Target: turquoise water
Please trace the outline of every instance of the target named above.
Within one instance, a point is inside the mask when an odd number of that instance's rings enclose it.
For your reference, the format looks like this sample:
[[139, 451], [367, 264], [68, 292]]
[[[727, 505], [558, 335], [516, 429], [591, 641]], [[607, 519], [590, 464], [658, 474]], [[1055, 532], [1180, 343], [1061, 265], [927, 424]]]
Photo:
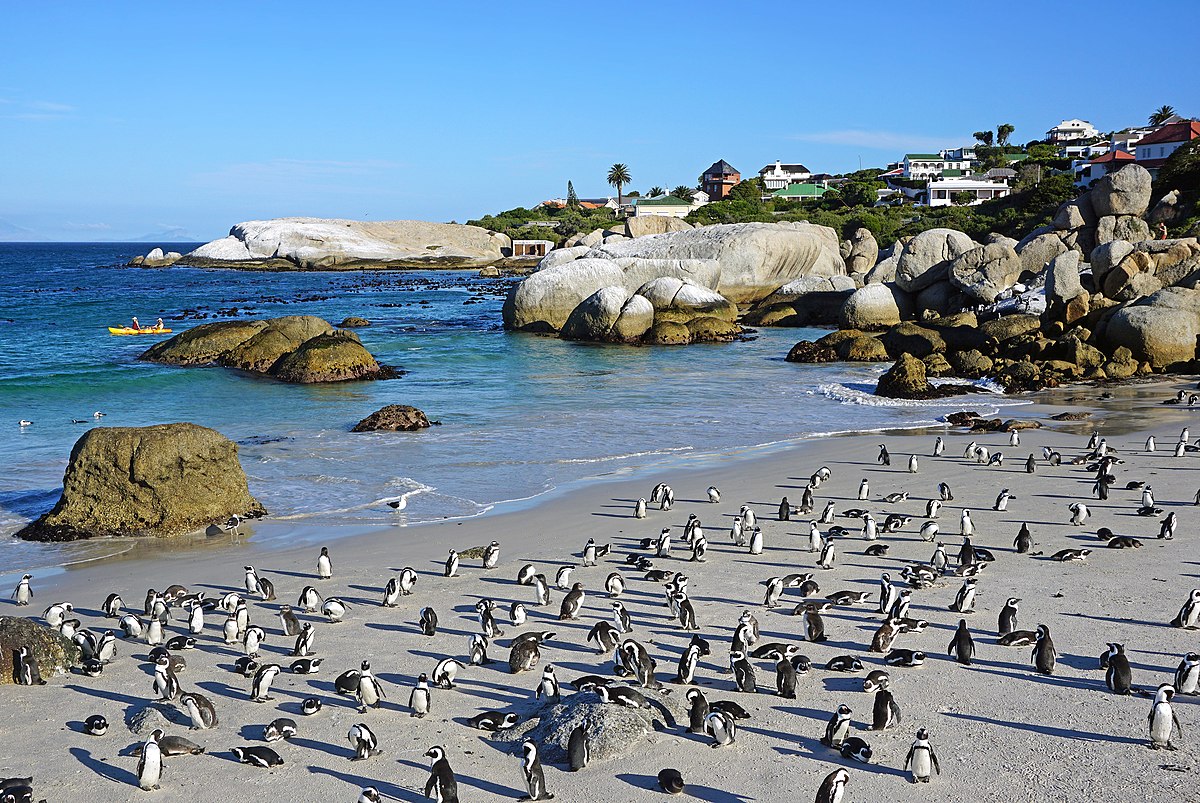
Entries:
[[[962, 403], [886, 403], [868, 395], [883, 366], [791, 365], [781, 359], [796, 340], [821, 334], [814, 330], [762, 330], [753, 342], [658, 349], [577, 344], [501, 331], [499, 311], [510, 280], [480, 280], [473, 272], [357, 273], [267, 273], [217, 270], [124, 268], [122, 263], [149, 248], [144, 244], [0, 244], [0, 452], [8, 458], [0, 479], [0, 539], [10, 560], [44, 562], [54, 553], [6, 538], [56, 501], [70, 448], [87, 427], [190, 421], [215, 428], [240, 444], [240, 455], [253, 492], [277, 518], [337, 528], [363, 524], [412, 523], [479, 514], [504, 501], [528, 499], [581, 479], [641, 472], [708, 455], [742, 452], [826, 433], [920, 425]], [[105, 327], [137, 315], [144, 325], [161, 316], [176, 332], [208, 319], [316, 314], [335, 323], [352, 314], [372, 321], [359, 335], [380, 361], [408, 371], [400, 380], [316, 386], [285, 385], [216, 368], [174, 368], [139, 362], [137, 357], [156, 337], [110, 337]], [[444, 424], [419, 433], [351, 434], [347, 430], [359, 419], [387, 403], [413, 404]], [[408, 507], [400, 514], [384, 502], [405, 495]]]

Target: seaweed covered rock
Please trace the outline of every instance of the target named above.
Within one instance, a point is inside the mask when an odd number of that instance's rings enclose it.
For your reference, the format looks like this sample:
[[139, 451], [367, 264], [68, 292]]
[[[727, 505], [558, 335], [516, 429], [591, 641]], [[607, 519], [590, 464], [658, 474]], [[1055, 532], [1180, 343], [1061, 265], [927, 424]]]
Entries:
[[392, 431], [412, 431], [427, 428], [431, 425], [425, 413], [415, 407], [404, 405], [387, 405], [358, 422], [350, 431], [355, 432]]
[[966, 387], [951, 384], [935, 386], [928, 382], [926, 366], [921, 360], [909, 354], [902, 354], [893, 366], [881, 376], [875, 391], [876, 395], [892, 398], [917, 400], [939, 398], [967, 393]]
[[0, 616], [0, 685], [16, 683], [14, 659], [21, 647], [28, 647], [32, 656], [36, 660], [42, 679], [65, 672], [79, 664], [81, 657], [79, 647], [55, 630], [28, 618]]
[[191, 423], [177, 423], [143, 427], [97, 427], [86, 432], [73, 447], [64, 477], [62, 495], [52, 510], [21, 530], [17, 536], [29, 540], [62, 541], [111, 536], [175, 536], [226, 521], [231, 516], [261, 516], [266, 510], [250, 495], [245, 474], [238, 459], [236, 445], [216, 431]]
[[385, 366], [381, 366], [356, 337], [346, 332], [337, 331], [329, 334], [320, 335], [304, 342], [294, 351], [282, 357], [271, 369], [270, 376], [285, 382], [307, 384], [369, 379], [384, 379], [396, 377], [399, 372]]

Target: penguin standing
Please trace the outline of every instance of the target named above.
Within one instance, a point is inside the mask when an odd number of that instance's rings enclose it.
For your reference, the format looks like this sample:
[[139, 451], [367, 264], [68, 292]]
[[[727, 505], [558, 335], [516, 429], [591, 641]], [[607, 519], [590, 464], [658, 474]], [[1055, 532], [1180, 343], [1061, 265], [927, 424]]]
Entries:
[[210, 729], [215, 727], [220, 723], [213, 704], [209, 699], [198, 693], [190, 692], [179, 695], [179, 703], [184, 706], [188, 713], [191, 720], [191, 729]]
[[731, 651], [730, 656], [730, 663], [734, 676], [736, 687], [738, 691], [754, 694], [757, 690], [755, 670], [743, 651]]
[[732, 715], [724, 711], [711, 710], [706, 719], [706, 730], [712, 737], [714, 741], [710, 746], [714, 748], [735, 743], [737, 731], [736, 721]]
[[869, 497], [869, 483], [867, 478], [863, 478], [860, 484], [857, 498], [860, 500], [867, 500]]
[[458, 803], [457, 785], [456, 778], [446, 756], [444, 748], [440, 746], [433, 746], [424, 755], [432, 759], [429, 778], [424, 788], [425, 796], [433, 799], [438, 803]]
[[26, 606], [30, 604], [33, 594], [30, 581], [34, 578], [31, 574], [25, 574], [19, 581], [12, 594], [11, 597], [18, 606]]
[[500, 543], [494, 539], [485, 549], [482, 559], [482, 568], [486, 570], [495, 569], [498, 563], [500, 552]]
[[1172, 732], [1177, 732], [1182, 738], [1182, 728], [1171, 704], [1175, 691], [1171, 684], [1162, 684], [1158, 689], [1148, 717], [1150, 741], [1150, 747], [1156, 750], [1162, 748], [1173, 750], [1177, 749], [1171, 741]]
[[1174, 674], [1174, 688], [1177, 693], [1192, 696], [1200, 694], [1200, 653], [1190, 652], [1184, 655]]
[[1020, 445], [1020, 438], [1018, 430], [1010, 430], [1009, 436], [1009, 440], [1008, 445], [1012, 447], [1016, 447]]
[[379, 708], [386, 697], [381, 683], [372, 673], [370, 663], [365, 660], [361, 662], [354, 693], [359, 703], [359, 713], [366, 713], [369, 708]]
[[965, 619], [960, 619], [956, 632], [948, 647], [948, 654], [955, 655], [958, 663], [970, 666], [975, 652], [975, 647]]
[[1125, 654], [1124, 645], [1117, 643], [1109, 643], [1108, 661], [1105, 681], [1109, 689], [1116, 694], [1129, 695], [1131, 690], [1132, 672], [1130, 664]]
[[934, 446], [933, 453], [933, 457], [939, 457], [944, 453], [945, 447], [945, 443], [942, 436], [937, 436]]
[[161, 789], [160, 785], [163, 767], [161, 750], [158, 741], [165, 735], [163, 730], [155, 728], [142, 746], [141, 755], [137, 768], [138, 783], [141, 789], [146, 791]]
[[1056, 650], [1050, 634], [1049, 628], [1043, 624], [1039, 624], [1036, 629], [1036, 642], [1031, 655], [1031, 659], [1037, 671], [1042, 674], [1049, 675], [1053, 674], [1057, 657]]
[[762, 554], [764, 545], [763, 540], [763, 534], [761, 528], [755, 526], [751, 532], [749, 547], [749, 554], [756, 555]]
[[535, 604], [539, 606], [545, 606], [549, 604], [551, 592], [547, 578], [542, 574], [537, 574], [533, 576], [531, 581], [535, 592]]
[[576, 581], [571, 588], [571, 590], [563, 599], [560, 608], [559, 620], [562, 621], [578, 619], [585, 599], [585, 591], [582, 583]]
[[400, 591], [402, 596], [406, 596], [412, 594], [417, 581], [417, 575], [414, 569], [410, 567], [405, 567], [401, 572], [399, 578]]
[[814, 521], [810, 522], [809, 535], [809, 547], [808, 551], [811, 553], [818, 552], [823, 548], [823, 538], [817, 523]]
[[642, 519], [646, 518], [647, 512], [647, 500], [644, 498], [639, 498], [635, 504], [634, 513], [634, 517], [638, 519]]
[[849, 773], [844, 769], [838, 769], [826, 776], [819, 788], [815, 799], [816, 803], [842, 803], [845, 793], [849, 778]]
[[278, 611], [278, 615], [284, 636], [290, 637], [299, 635], [301, 632], [301, 625], [291, 606], [287, 605], [282, 605]]
[[914, 454], [910, 456], [908, 463], [908, 472], [913, 474], [918, 473], [918, 456]]
[[940, 774], [940, 767], [934, 750], [929, 741], [926, 729], [922, 728], [917, 731], [915, 739], [906, 758], [904, 767], [912, 772], [912, 783], [928, 783], [934, 773]]
[[828, 722], [824, 735], [821, 739], [821, 743], [828, 747], [839, 748], [849, 733], [851, 724], [850, 716], [853, 712], [846, 704], [840, 704]]
[[327, 580], [332, 578], [332, 563], [329, 555], [329, 551], [327, 547], [322, 547], [317, 562], [317, 578], [323, 580]]
[[428, 679], [426, 674], [422, 673], [418, 678], [416, 685], [411, 692], [408, 704], [410, 709], [410, 716], [423, 719], [431, 710], [431, 693], [428, 686]]
[[696, 669], [700, 656], [700, 648], [696, 645], [692, 643], [681, 656], [678, 667], [676, 682], [683, 684], [689, 684], [693, 683]]
[[877, 462], [885, 466], [890, 466], [890, 455], [885, 445], [881, 444], [879, 447], [880, 450], [877, 458]]
[[960, 535], [968, 538], [974, 534], [974, 527], [972, 517], [969, 509], [964, 509], [961, 514], [960, 519]]
[[590, 760], [590, 749], [585, 728], [582, 724], [575, 727], [570, 733], [567, 746], [568, 762], [569, 771], [576, 772], [585, 768]]
[[250, 695], [253, 702], [264, 702], [274, 699], [269, 696], [271, 684], [281, 670], [281, 666], [271, 662], [260, 667], [255, 674], [252, 683]]
[[957, 594], [954, 603], [950, 606], [950, 610], [963, 614], [974, 612], [974, 602], [976, 595], [977, 578], [973, 577], [967, 577]]
[[1006, 488], [1001, 491], [996, 500], [993, 509], [999, 512], [1003, 512], [1007, 510], [1007, 505], [1009, 500], [1015, 497], [1010, 493], [1009, 489]]
[[364, 723], [358, 723], [350, 727], [346, 737], [356, 753], [351, 760], [357, 761], [366, 759], [370, 757], [380, 755], [382, 751], [378, 749], [378, 738], [370, 728]]
[[672, 795], [682, 794], [685, 788], [685, 784], [682, 775], [677, 769], [667, 768], [660, 771], [657, 776], [659, 787], [666, 793]]
[[787, 497], [785, 495], [779, 504], [777, 516], [778, 521], [790, 521], [791, 511], [791, 507]]
[[926, 508], [926, 518], [930, 519], [934, 519], [938, 517], [943, 503], [937, 499], [931, 499], [927, 501]]
[[522, 769], [529, 800], [534, 801], [554, 799], [554, 795], [547, 792], [544, 772], [541, 765], [539, 748], [533, 740], [527, 738], [522, 745]]
[[818, 559], [818, 566], [823, 569], [829, 570], [834, 568], [836, 557], [836, 549], [834, 545], [834, 539], [830, 537], [825, 540]]
[[771, 577], [766, 582], [766, 590], [764, 604], [767, 609], [778, 607], [781, 596], [784, 588], [783, 579], [779, 577]]
[[872, 730], [885, 730], [901, 723], [901, 711], [892, 694], [888, 689], [881, 688], [876, 691], [873, 708]]
[[813, 603], [809, 603], [804, 607], [803, 626], [803, 633], [806, 640], [812, 642], [822, 642], [827, 640], [823, 618], [820, 614], [817, 605]]
[[1003, 636], [1013, 632], [1017, 629], [1018, 604], [1021, 600], [1018, 598], [1008, 598], [998, 617], [998, 635]]
[[625, 588], [625, 582], [623, 577], [617, 572], [612, 572], [606, 579], [604, 586], [606, 592], [610, 598], [614, 599], [620, 597]]
[[1193, 589], [1175, 617], [1169, 624], [1174, 627], [1188, 629], [1196, 629], [1200, 623], [1200, 589]]
[[451, 689], [455, 688], [454, 681], [459, 670], [464, 668], [464, 664], [454, 658], [445, 658], [438, 662], [434, 669], [432, 679], [438, 688], [447, 689]]
[[544, 667], [541, 679], [535, 690], [535, 699], [542, 699], [543, 697], [548, 700], [561, 701], [561, 692], [559, 682], [556, 676], [553, 664], [548, 664]]
[[451, 578], [457, 576], [460, 560], [459, 553], [451, 548], [448, 552], [448, 556], [444, 566], [444, 577]]
[[[46, 681], [41, 677], [39, 667], [28, 646], [23, 645], [19, 649], [15, 658], [14, 672], [19, 685], [29, 686], [38, 685], [45, 685]], [[163, 699], [173, 699], [164, 697]]]
[[781, 654], [776, 663], [776, 690], [778, 695], [786, 699], [796, 699], [797, 673], [796, 667], [788, 656]]
[[1014, 547], [1017, 552], [1021, 554], [1025, 554], [1029, 552], [1032, 547], [1032, 539], [1030, 531], [1027, 524], [1023, 522], [1019, 531], [1014, 541]]
[[707, 498], [709, 503], [716, 504], [720, 502], [721, 495], [719, 489], [715, 486], [709, 486], [707, 490]]
[[710, 710], [709, 704], [702, 691], [697, 688], [691, 688], [686, 693], [685, 697], [689, 705], [689, 732], [702, 735], [706, 733], [706, 720]]
[[438, 618], [435, 610], [430, 606], [426, 606], [421, 609], [419, 613], [419, 627], [423, 635], [431, 637], [436, 634], [438, 623]]

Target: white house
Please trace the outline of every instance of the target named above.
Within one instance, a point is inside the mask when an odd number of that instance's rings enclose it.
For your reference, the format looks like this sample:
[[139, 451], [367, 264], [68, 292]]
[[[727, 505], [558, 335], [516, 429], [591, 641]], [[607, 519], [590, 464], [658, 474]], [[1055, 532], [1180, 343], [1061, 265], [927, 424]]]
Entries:
[[962, 148], [956, 151], [949, 150], [938, 153], [922, 153], [906, 154], [903, 161], [903, 175], [905, 179], [928, 180], [942, 177], [944, 170], [960, 171], [964, 174], [969, 174], [971, 166], [971, 160], [963, 157]]
[[928, 200], [927, 205], [931, 207], [954, 205], [954, 195], [965, 192], [972, 195], [973, 199], [968, 205], [976, 205], [985, 201], [1007, 196], [1011, 193], [1011, 189], [1007, 184], [966, 178], [949, 178], [936, 181], [930, 181], [927, 185]]
[[1135, 147], [1135, 155], [1137, 163], [1148, 169], [1154, 177], [1172, 153], [1192, 140], [1200, 137], [1200, 122], [1188, 120], [1165, 125], [1139, 140]]
[[637, 198], [632, 213], [636, 216], [661, 216], [683, 218], [693, 210], [694, 201], [689, 201], [673, 196], [664, 196], [656, 198]]
[[1071, 159], [1091, 159], [1108, 152], [1112, 149], [1110, 141], [1103, 141], [1092, 144], [1075, 144], [1062, 146], [1059, 150], [1060, 158]]
[[784, 164], [777, 160], [774, 164], [763, 167], [759, 172], [759, 176], [762, 180], [767, 192], [784, 189], [790, 185], [804, 182], [811, 178], [811, 173], [807, 167], [802, 164]]
[[1046, 132], [1046, 140], [1053, 144], [1059, 144], [1100, 137], [1100, 133], [1090, 122], [1079, 119], [1068, 119], [1061, 122]]

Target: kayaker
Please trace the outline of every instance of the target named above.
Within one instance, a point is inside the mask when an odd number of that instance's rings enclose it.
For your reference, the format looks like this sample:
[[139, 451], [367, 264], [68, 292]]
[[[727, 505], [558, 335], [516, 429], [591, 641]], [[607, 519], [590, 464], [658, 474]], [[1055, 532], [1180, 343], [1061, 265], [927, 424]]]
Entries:
[[140, 331], [141, 329], [138, 319], [135, 315], [132, 319], [132, 329], [136, 331]]
[[165, 328], [165, 326], [162, 318], [160, 316], [157, 320], [154, 328], [160, 330]]

